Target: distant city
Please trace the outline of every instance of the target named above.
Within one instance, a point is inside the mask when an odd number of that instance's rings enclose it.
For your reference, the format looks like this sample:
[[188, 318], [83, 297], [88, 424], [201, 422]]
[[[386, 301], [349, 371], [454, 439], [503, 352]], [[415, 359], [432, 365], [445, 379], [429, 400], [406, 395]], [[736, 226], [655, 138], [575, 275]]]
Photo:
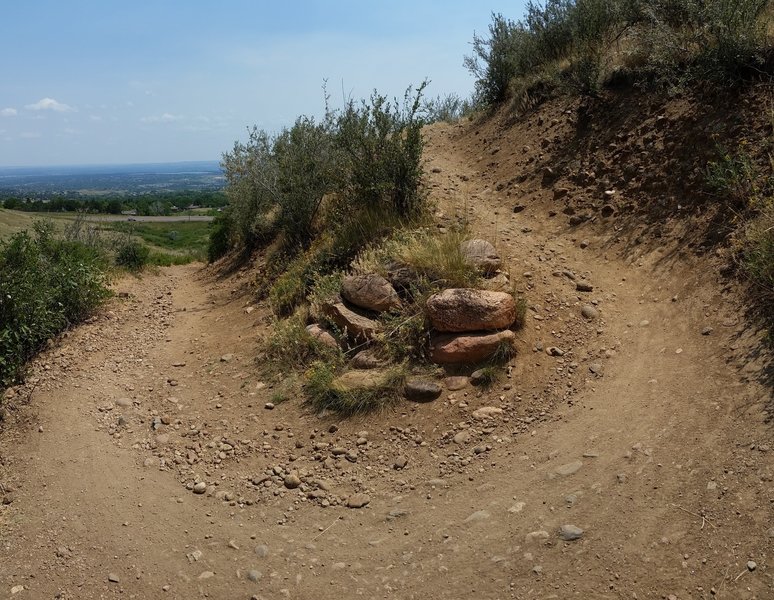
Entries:
[[141, 195], [160, 192], [207, 191], [223, 189], [225, 182], [225, 177], [218, 161], [190, 161], [186, 162], [108, 165], [92, 165], [41, 167], [0, 167], [0, 195], [41, 196], [52, 194], [63, 194], [85, 196], [114, 195]]

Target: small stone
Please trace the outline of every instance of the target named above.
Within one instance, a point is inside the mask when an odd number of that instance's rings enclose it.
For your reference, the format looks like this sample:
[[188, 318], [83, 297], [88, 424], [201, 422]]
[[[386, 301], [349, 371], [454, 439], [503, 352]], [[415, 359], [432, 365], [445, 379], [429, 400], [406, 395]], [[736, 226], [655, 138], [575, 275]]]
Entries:
[[526, 534], [525, 539], [526, 543], [542, 540], [549, 539], [550, 535], [548, 531], [542, 530], [537, 530]]
[[401, 456], [396, 459], [396, 460], [394, 464], [394, 468], [397, 470], [401, 470], [405, 468], [406, 467], [408, 462], [408, 458], [405, 456]]
[[559, 536], [561, 540], [568, 541], [573, 541], [581, 538], [583, 534], [583, 530], [573, 525], [562, 525], [559, 529]]
[[349, 508], [353, 508], [358, 509], [364, 507], [370, 503], [370, 498], [367, 494], [361, 493], [356, 493], [349, 497], [346, 502], [346, 506]]
[[260, 571], [256, 570], [250, 570], [247, 574], [247, 579], [253, 582], [258, 583], [262, 577], [262, 573]]
[[453, 438], [453, 442], [457, 444], [461, 445], [465, 444], [470, 441], [471, 437], [470, 433], [467, 431], [461, 431], [456, 434]]
[[294, 489], [300, 486], [302, 482], [297, 473], [296, 472], [292, 472], [285, 476], [284, 480], [284, 484], [286, 488], [290, 489]]
[[124, 407], [130, 407], [132, 406], [132, 402], [130, 399], [126, 398], [120, 398], [114, 401], [117, 406]]
[[258, 557], [262, 558], [265, 558], [269, 553], [269, 548], [266, 544], [262, 544], [255, 547], [255, 553]]
[[227, 363], [232, 361], [235, 355], [231, 354], [225, 354], [220, 357], [220, 361], [222, 362], [226, 362]]
[[203, 571], [198, 577], [199, 580], [204, 580], [209, 579], [215, 576], [215, 573], [211, 571]]
[[10, 592], [12, 596], [13, 595], [14, 595], [21, 592], [22, 591], [26, 588], [22, 585], [17, 585], [12, 587]]
[[603, 371], [603, 367], [601, 364], [597, 363], [593, 363], [589, 365], [589, 371], [593, 374], [597, 375], [601, 375]]
[[447, 389], [451, 391], [458, 391], [464, 389], [469, 383], [469, 378], [464, 376], [451, 376], [444, 379], [444, 383]]
[[588, 240], [585, 239], [581, 241], [579, 245], [581, 249], [585, 249], [589, 247], [590, 244]]
[[428, 402], [437, 399], [440, 395], [442, 391], [441, 387], [434, 382], [418, 379], [414, 379], [406, 382], [404, 389], [404, 395], [408, 400], [416, 402]]
[[265, 402], [264, 408], [267, 410], [272, 410], [275, 408], [275, 404], [271, 402], [267, 402], [266, 404]]
[[751, 560], [747, 562], [747, 569], [751, 572], [755, 571], [757, 568], [757, 563]]
[[559, 466], [555, 469], [554, 473], [559, 476], [563, 477], [568, 476], [574, 474], [579, 471], [583, 464], [581, 461], [576, 461]]
[[197, 482], [194, 486], [192, 491], [196, 494], [203, 494], [206, 492], [207, 486], [205, 482]]
[[581, 311], [581, 315], [588, 320], [593, 320], [599, 317], [599, 311], [593, 305], [587, 304], [582, 307]]
[[704, 327], [701, 332], [702, 335], [705, 336], [709, 336], [714, 331], [713, 328], [708, 326], [709, 327]]
[[118, 576], [114, 573], [109, 573], [108, 577], [108, 581], [112, 583], [119, 583], [120, 581]]
[[593, 285], [588, 282], [584, 281], [578, 281], [576, 284], [576, 290], [582, 292], [592, 292], [593, 290]]
[[483, 420], [490, 419], [503, 413], [503, 411], [501, 408], [489, 406], [479, 408], [472, 413], [473, 418], [479, 420]]

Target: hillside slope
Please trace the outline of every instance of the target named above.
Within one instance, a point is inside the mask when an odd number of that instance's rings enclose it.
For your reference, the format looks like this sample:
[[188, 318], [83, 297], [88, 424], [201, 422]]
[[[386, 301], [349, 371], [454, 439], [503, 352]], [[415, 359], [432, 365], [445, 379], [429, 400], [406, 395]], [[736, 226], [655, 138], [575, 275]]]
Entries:
[[[186, 266], [117, 284], [121, 297], [99, 318], [70, 334], [35, 363], [29, 383], [8, 395], [6, 428], [0, 436], [0, 481], [7, 503], [0, 508], [0, 589], [19, 598], [110, 598], [114, 597], [321, 598], [768, 598], [774, 595], [771, 559], [774, 433], [765, 419], [773, 404], [758, 330], [746, 321], [738, 290], [719, 273], [726, 260], [707, 240], [706, 227], [715, 217], [705, 204], [677, 199], [678, 184], [691, 190], [693, 168], [679, 172], [682, 152], [671, 144], [702, 145], [664, 125], [660, 116], [704, 130], [704, 117], [685, 98], [634, 113], [637, 99], [587, 136], [578, 134], [578, 106], [557, 99], [523, 121], [509, 122], [505, 113], [482, 123], [432, 126], [426, 130], [428, 181], [440, 228], [461, 221], [497, 245], [517, 286], [530, 304], [509, 375], [488, 393], [468, 386], [426, 404], [401, 404], [395, 411], [348, 420], [310, 413], [299, 397], [277, 404], [272, 388], [257, 380], [255, 339], [266, 331], [269, 310], [251, 301], [248, 270], [226, 279]], [[655, 187], [663, 190], [663, 212], [639, 202]], [[558, 531], [567, 524], [583, 530], [579, 539], [564, 541]], [[598, 314], [592, 321], [580, 316], [583, 305], [593, 305]], [[591, 293], [575, 290], [579, 277], [594, 284]], [[549, 346], [562, 349], [561, 357], [545, 353]]]

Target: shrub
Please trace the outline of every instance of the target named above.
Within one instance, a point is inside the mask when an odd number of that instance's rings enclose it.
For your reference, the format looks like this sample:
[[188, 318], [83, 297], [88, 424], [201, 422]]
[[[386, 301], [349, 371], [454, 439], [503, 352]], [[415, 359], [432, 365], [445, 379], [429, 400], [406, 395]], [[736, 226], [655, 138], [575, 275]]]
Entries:
[[105, 272], [106, 263], [99, 251], [80, 243], [54, 238], [50, 224], [37, 223], [34, 236], [24, 231], [0, 244], [0, 386], [9, 385], [19, 376], [25, 363], [51, 338], [64, 329], [88, 317], [109, 294]]
[[207, 253], [208, 261], [213, 262], [225, 255], [231, 248], [232, 244], [230, 234], [232, 225], [230, 221], [231, 217], [230, 211], [226, 213], [220, 213], [213, 222], [210, 232]]
[[149, 263], [150, 252], [148, 248], [141, 243], [128, 237], [120, 241], [116, 249], [115, 262], [117, 266], [123, 267], [135, 272], [143, 269]]
[[438, 96], [434, 99], [429, 99], [423, 104], [422, 111], [425, 122], [430, 123], [441, 122], [454, 123], [474, 113], [478, 108], [480, 101], [475, 94], [468, 99], [464, 99], [456, 94], [452, 93], [444, 96]]
[[767, 299], [767, 313], [771, 318], [774, 313], [774, 199], [770, 199], [763, 208], [758, 217], [748, 223], [744, 235], [742, 253], [742, 265], [752, 281], [764, 291], [764, 295]]

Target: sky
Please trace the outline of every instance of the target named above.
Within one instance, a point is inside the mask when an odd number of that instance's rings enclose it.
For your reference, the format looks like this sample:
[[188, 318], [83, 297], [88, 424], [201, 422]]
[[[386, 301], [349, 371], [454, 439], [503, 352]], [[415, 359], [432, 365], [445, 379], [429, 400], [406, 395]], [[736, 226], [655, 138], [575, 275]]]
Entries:
[[344, 98], [366, 98], [374, 91], [401, 97], [408, 86], [430, 80], [426, 95], [432, 97], [454, 93], [466, 97], [473, 90], [473, 78], [462, 65], [474, 33], [485, 34], [494, 11], [514, 19], [522, 16], [524, 2], [452, 0], [443, 1], [393, 0], [389, 2], [321, 0], [274, 2], [242, 0], [110, 0], [29, 0], [4, 3], [0, 28], [0, 54], [3, 66], [0, 81], [0, 166], [30, 166], [218, 160], [253, 125], [271, 132], [291, 124], [299, 114], [318, 116], [324, 111], [323, 82], [334, 105]]

